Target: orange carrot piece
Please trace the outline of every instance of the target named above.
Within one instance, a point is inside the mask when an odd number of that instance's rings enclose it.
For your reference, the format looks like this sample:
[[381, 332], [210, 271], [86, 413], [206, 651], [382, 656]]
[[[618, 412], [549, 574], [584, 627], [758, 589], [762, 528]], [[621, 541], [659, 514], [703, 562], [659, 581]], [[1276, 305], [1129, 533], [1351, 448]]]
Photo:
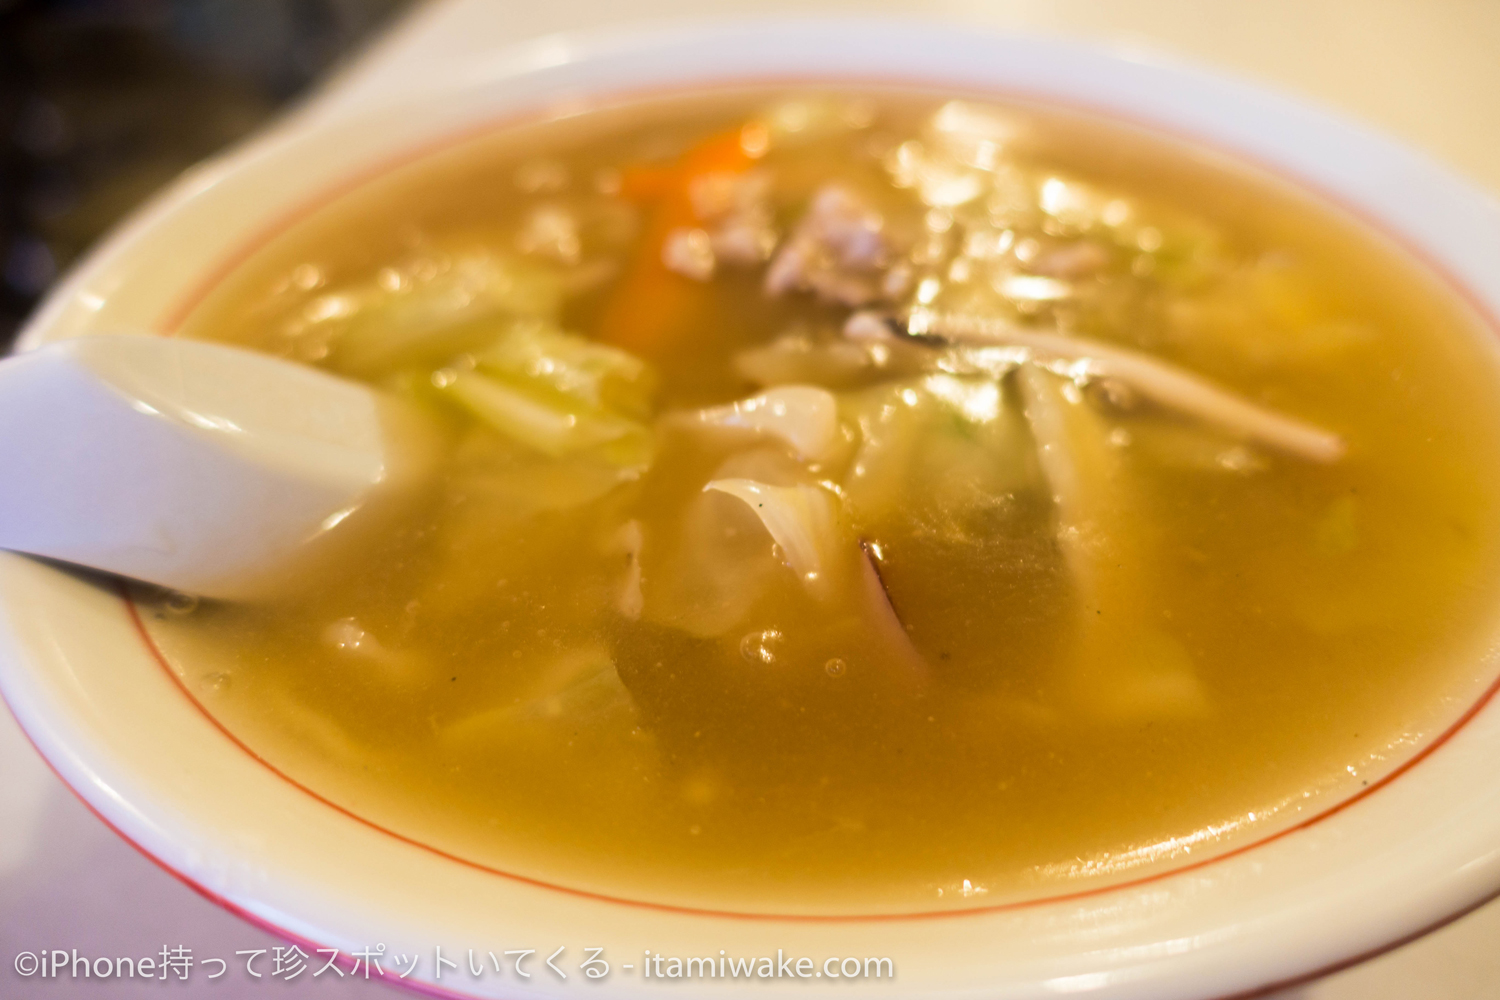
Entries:
[[710, 137], [688, 151], [671, 167], [635, 167], [621, 174], [621, 195], [649, 206], [648, 220], [634, 258], [603, 310], [598, 332], [601, 340], [644, 355], [658, 354], [689, 333], [696, 321], [706, 318], [709, 296], [705, 285], [670, 271], [662, 261], [662, 247], [669, 234], [676, 229], [695, 226], [699, 222], [693, 210], [689, 193], [694, 179], [712, 173], [744, 173], [756, 160], [742, 148], [741, 128]]
[[678, 170], [675, 164], [669, 167], [655, 166], [637, 166], [629, 168], [621, 173], [619, 194], [627, 200], [639, 203], [653, 202], [665, 196], [677, 182]]

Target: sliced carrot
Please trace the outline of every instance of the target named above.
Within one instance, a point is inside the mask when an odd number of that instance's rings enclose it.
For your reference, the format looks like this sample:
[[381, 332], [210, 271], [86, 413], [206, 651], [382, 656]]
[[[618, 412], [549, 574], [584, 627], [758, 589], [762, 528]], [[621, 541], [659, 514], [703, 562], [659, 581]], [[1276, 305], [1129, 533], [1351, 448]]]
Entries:
[[742, 172], [753, 166], [756, 158], [746, 151], [743, 139], [745, 128], [744, 126], [709, 137], [687, 151], [681, 161], [683, 172], [689, 177], [717, 171]]
[[740, 128], [714, 135], [685, 152], [676, 163], [666, 167], [650, 166], [630, 168], [621, 175], [621, 195], [648, 208], [647, 222], [633, 260], [603, 310], [598, 331], [599, 339], [649, 357], [661, 353], [690, 333], [696, 323], [708, 320], [710, 296], [706, 285], [670, 271], [662, 261], [662, 247], [673, 230], [698, 225], [689, 193], [694, 179], [712, 173], [744, 173], [752, 167], [756, 158], [745, 151]]
[[634, 166], [623, 171], [620, 180], [620, 195], [630, 201], [641, 203], [653, 202], [665, 196], [677, 181], [679, 171], [676, 164], [669, 166]]

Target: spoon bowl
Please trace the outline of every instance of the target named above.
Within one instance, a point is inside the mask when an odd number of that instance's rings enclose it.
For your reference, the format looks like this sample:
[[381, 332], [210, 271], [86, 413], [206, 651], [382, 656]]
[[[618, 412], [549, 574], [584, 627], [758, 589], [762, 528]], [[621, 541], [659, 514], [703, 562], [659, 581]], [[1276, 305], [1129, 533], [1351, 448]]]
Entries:
[[318, 566], [330, 563], [329, 550], [385, 523], [419, 487], [437, 452], [438, 433], [414, 407], [363, 385], [266, 355], [217, 344], [136, 333], [67, 338], [0, 362], [0, 510], [0, 548], [42, 556], [204, 597], [246, 600], [283, 592], [292, 580], [305, 585]]

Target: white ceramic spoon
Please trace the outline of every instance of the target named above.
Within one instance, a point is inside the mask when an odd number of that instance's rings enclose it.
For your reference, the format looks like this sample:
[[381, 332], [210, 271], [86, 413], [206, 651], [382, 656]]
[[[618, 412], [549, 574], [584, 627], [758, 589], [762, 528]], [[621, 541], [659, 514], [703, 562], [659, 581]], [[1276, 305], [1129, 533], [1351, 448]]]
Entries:
[[338, 547], [365, 544], [424, 483], [440, 437], [424, 416], [408, 405], [368, 387], [301, 365], [230, 346], [156, 336], [122, 334], [73, 338], [0, 361], [0, 547], [89, 567], [206, 597], [241, 599], [261, 598], [311, 581]]

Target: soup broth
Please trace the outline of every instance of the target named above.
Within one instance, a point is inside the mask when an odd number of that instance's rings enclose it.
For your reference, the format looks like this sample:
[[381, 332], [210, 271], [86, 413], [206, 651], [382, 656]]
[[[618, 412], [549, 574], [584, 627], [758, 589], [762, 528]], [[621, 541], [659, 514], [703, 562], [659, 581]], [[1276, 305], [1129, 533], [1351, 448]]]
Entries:
[[377, 384], [433, 414], [452, 446], [416, 512], [315, 591], [261, 606], [140, 597], [148, 630], [203, 707], [274, 768], [361, 817], [458, 857], [558, 884], [656, 902], [778, 912], [898, 912], [993, 904], [1101, 885], [1199, 859], [1305, 820], [1375, 782], [1456, 718], [1486, 684], [1497, 575], [1497, 378], [1491, 335], [1459, 299], [1367, 227], [1284, 183], [1198, 147], [1071, 112], [907, 92], [799, 93], [731, 91], [509, 125], [405, 162], [315, 207], [254, 250], [190, 308], [180, 333], [264, 350]]

